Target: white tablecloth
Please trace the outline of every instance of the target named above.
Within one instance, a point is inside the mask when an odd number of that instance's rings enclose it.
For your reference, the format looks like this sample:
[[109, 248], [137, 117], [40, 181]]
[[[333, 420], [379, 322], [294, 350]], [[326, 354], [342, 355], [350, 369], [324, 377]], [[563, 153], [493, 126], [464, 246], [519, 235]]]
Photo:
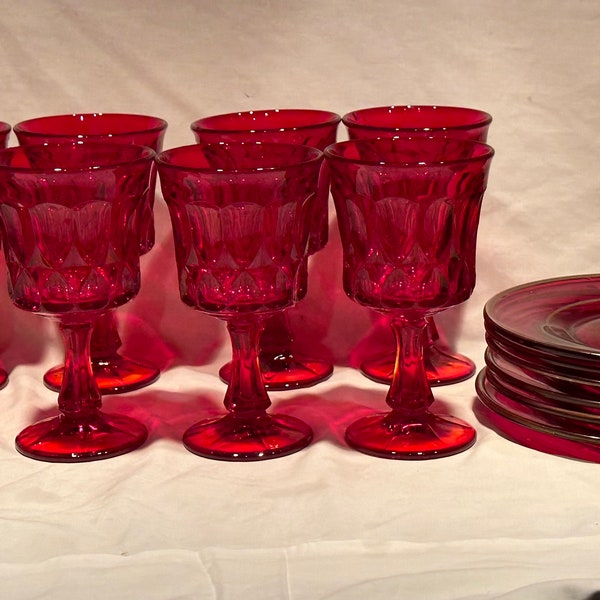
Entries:
[[[471, 421], [478, 429], [478, 444], [463, 454], [435, 461], [409, 462], [378, 459], [354, 452], [343, 444], [343, 429], [357, 416], [384, 407], [385, 386], [370, 382], [354, 368], [372, 349], [385, 347], [392, 339], [371, 313], [347, 300], [341, 288], [341, 251], [333, 214], [330, 246], [312, 258], [309, 296], [289, 314], [298, 333], [297, 347], [332, 359], [337, 367], [331, 380], [310, 389], [272, 394], [273, 408], [304, 418], [315, 428], [315, 442], [304, 451], [278, 460], [238, 464], [207, 460], [187, 452], [179, 441], [184, 430], [198, 419], [221, 410], [225, 388], [216, 373], [230, 353], [224, 323], [186, 308], [179, 300], [168, 214], [159, 194], [156, 207], [157, 245], [143, 260], [143, 287], [139, 296], [119, 312], [126, 353], [158, 363], [164, 371], [156, 384], [132, 394], [105, 397], [105, 409], [126, 410], [149, 425], [150, 441], [137, 452], [102, 462], [60, 465], [28, 460], [14, 450], [14, 437], [25, 425], [56, 411], [56, 395], [42, 386], [42, 373], [62, 358], [54, 324], [13, 308], [6, 294], [0, 304], [0, 359], [10, 373], [10, 385], [0, 392], [0, 598], [14, 600], [96, 598], [156, 600], [422, 598], [428, 600], [584, 600], [600, 590], [600, 484], [598, 465], [544, 454], [510, 442], [478, 419], [473, 379], [435, 390], [438, 407]], [[438, 323], [453, 346], [483, 366], [482, 306], [489, 297], [507, 287], [538, 279], [599, 271], [600, 169], [600, 4], [595, 0], [424, 0], [256, 0], [250, 1], [23, 0], [4, 3], [0, 25], [0, 119], [13, 123], [36, 116], [75, 112], [131, 112], [161, 116], [169, 122], [166, 148], [194, 142], [188, 124], [198, 117], [228, 111], [282, 107], [324, 108], [341, 114], [360, 107], [407, 103], [463, 105], [488, 110], [494, 117], [488, 141], [497, 149], [479, 231], [477, 288], [469, 302], [440, 316]]]

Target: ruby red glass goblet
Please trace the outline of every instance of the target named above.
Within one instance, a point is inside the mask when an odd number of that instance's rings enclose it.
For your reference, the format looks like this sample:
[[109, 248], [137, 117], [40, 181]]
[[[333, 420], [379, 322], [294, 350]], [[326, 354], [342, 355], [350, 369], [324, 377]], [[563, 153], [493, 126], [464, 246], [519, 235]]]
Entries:
[[6, 147], [9, 136], [11, 131], [11, 127], [8, 123], [0, 122], [0, 149]]
[[266, 459], [286, 455], [304, 448], [312, 439], [312, 429], [301, 420], [287, 415], [267, 413], [270, 402], [259, 367], [258, 344], [262, 323], [270, 316], [292, 306], [299, 297], [300, 279], [307, 259], [310, 223], [318, 188], [318, 179], [323, 157], [318, 149], [297, 145], [262, 143], [223, 143], [193, 145], [165, 151], [156, 158], [164, 198], [169, 208], [172, 222], [181, 298], [188, 306], [226, 320], [233, 350], [230, 379], [224, 401], [228, 414], [220, 418], [204, 420], [190, 427], [183, 436], [184, 445], [192, 452], [210, 458], [237, 461]]
[[[204, 143], [235, 142], [270, 142], [306, 145], [322, 150], [336, 140], [337, 130], [341, 117], [334, 112], [312, 109], [274, 109], [230, 113], [206, 117], [193, 122], [191, 126], [197, 142]], [[289, 322], [287, 312], [279, 312], [265, 321], [260, 343], [260, 363], [266, 388], [270, 390], [285, 390], [311, 386], [330, 377], [334, 366], [329, 361], [315, 357], [298, 356], [293, 349], [294, 335]], [[328, 203], [329, 189], [324, 177], [323, 183], [311, 222], [309, 245], [309, 254], [315, 253], [326, 245], [328, 237]], [[231, 362], [221, 367], [220, 376], [227, 383], [231, 375]], [[301, 274], [300, 296], [304, 296], [308, 273], [305, 268]]]
[[[90, 113], [47, 116], [20, 122], [13, 128], [21, 145], [55, 142], [99, 141], [122, 144], [126, 143], [149, 147], [156, 152], [161, 150], [167, 124], [164, 120], [152, 116], [115, 113]], [[94, 325], [91, 341], [92, 369], [103, 394], [129, 392], [153, 383], [161, 374], [157, 367], [121, 354], [119, 350], [122, 344], [115, 315], [111, 312], [100, 315]], [[152, 180], [147, 198], [140, 207], [139, 238], [142, 253], [148, 252], [154, 244], [154, 230], [153, 213], [155, 169], [150, 174]], [[44, 376], [44, 382], [50, 389], [59, 390], [61, 385], [64, 369], [62, 365], [50, 369]]]
[[421, 459], [447, 456], [461, 451], [474, 444], [476, 433], [469, 424], [454, 417], [435, 413], [430, 408], [434, 400], [426, 374], [423, 353], [427, 317], [469, 299], [475, 284], [475, 251], [478, 222], [493, 151], [489, 146], [477, 142], [438, 138], [416, 140], [383, 138], [348, 141], [330, 146], [325, 151], [331, 174], [331, 183], [343, 248], [343, 285], [349, 298], [388, 316], [397, 342], [397, 351], [392, 382], [386, 400], [392, 411], [362, 418], [348, 427], [345, 438], [350, 446], [365, 453], [386, 458]]
[[[365, 108], [351, 112], [342, 117], [350, 138], [355, 139], [382, 137], [411, 138], [424, 137], [448, 137], [486, 142], [488, 131], [492, 118], [488, 113], [475, 109], [460, 107], [438, 106], [405, 105]], [[433, 386], [454, 383], [468, 378], [475, 373], [475, 365], [472, 360], [448, 347], [441, 339], [433, 317], [428, 317], [424, 358], [428, 379]], [[390, 383], [394, 369], [394, 353], [391, 351], [383, 356], [365, 360], [361, 366], [361, 371], [371, 379], [385, 383]]]
[[[8, 123], [0, 122], [0, 149], [5, 148], [7, 144], [11, 129], [11, 127]], [[4, 369], [0, 368], [0, 389], [6, 386], [8, 382], [8, 373]]]
[[58, 397], [59, 415], [29, 426], [16, 437], [18, 451], [32, 458], [57, 462], [89, 461], [122, 454], [140, 446], [148, 436], [145, 426], [129, 416], [101, 412], [101, 394], [91, 370], [89, 344], [92, 327], [98, 316], [127, 302], [137, 294], [140, 285], [139, 240], [135, 233], [140, 226], [141, 208], [147, 195], [154, 152], [146, 147], [100, 143], [36, 145], [0, 150], [0, 217], [4, 234], [4, 247], [8, 276], [9, 293], [16, 307], [58, 320], [65, 347], [65, 369]]

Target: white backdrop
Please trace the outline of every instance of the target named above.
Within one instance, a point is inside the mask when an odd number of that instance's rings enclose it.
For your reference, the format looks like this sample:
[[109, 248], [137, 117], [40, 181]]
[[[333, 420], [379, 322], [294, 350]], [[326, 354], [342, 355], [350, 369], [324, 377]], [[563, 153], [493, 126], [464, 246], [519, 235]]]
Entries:
[[[120, 312], [126, 351], [159, 364], [165, 370], [157, 384], [135, 393], [107, 398], [105, 405], [129, 410], [150, 425], [150, 442], [135, 453], [107, 461], [77, 465], [52, 465], [25, 459], [14, 451], [13, 439], [21, 428], [55, 408], [56, 396], [40, 383], [44, 370], [62, 359], [54, 325], [13, 308], [6, 294], [0, 303], [2, 364], [10, 371], [10, 385], [0, 393], [0, 598], [140, 598], [165, 600], [207, 598], [367, 598], [486, 599], [585, 598], [600, 587], [597, 551], [600, 546], [597, 466], [542, 454], [511, 443], [476, 420], [473, 380], [434, 390], [441, 404], [478, 427], [478, 445], [462, 455], [421, 464], [379, 460], [348, 450], [341, 440], [343, 428], [358, 412], [382, 408], [386, 387], [369, 382], [354, 369], [368, 346], [388, 343], [390, 333], [379, 331], [371, 314], [350, 302], [341, 291], [341, 251], [332, 213], [331, 244], [312, 260], [309, 296], [289, 316], [301, 334], [297, 345], [333, 359], [337, 368], [330, 381], [305, 391], [272, 394], [273, 404], [310, 421], [317, 440], [301, 454], [262, 463], [232, 464], [208, 461], [187, 452], [178, 441], [185, 427], [220, 407], [225, 388], [215, 374], [230, 353], [223, 323], [184, 307], [179, 300], [168, 216], [159, 194], [156, 207], [157, 245], [142, 261], [143, 291]], [[76, 112], [132, 112], [159, 116], [169, 121], [165, 148], [194, 142], [188, 124], [201, 116], [238, 110], [292, 107], [329, 109], [341, 114], [357, 108], [393, 104], [445, 104], [480, 108], [494, 115], [488, 142], [497, 149], [479, 230], [477, 287], [471, 300], [438, 319], [448, 340], [482, 367], [484, 344], [481, 312], [486, 299], [505, 288], [537, 279], [598, 271], [600, 199], [600, 6], [596, 0], [426, 0], [418, 3], [401, 0], [169, 0], [43, 1], [4, 2], [0, 24], [0, 119], [12, 123], [36, 116]]]

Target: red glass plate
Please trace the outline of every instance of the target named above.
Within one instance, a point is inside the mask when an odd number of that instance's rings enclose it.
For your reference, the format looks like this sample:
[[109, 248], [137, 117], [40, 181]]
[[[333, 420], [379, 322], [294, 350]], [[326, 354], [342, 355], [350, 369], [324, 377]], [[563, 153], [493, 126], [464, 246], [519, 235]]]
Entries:
[[487, 368], [483, 368], [476, 380], [476, 389], [480, 399], [489, 409], [512, 421], [532, 430], [561, 438], [593, 445], [600, 447], [600, 432], [596, 433], [585, 427], [565, 426], [564, 422], [547, 414], [543, 414], [530, 406], [526, 406], [503, 394], [492, 384], [487, 376]]
[[588, 428], [600, 433], [600, 414], [590, 411], [580, 410], [574, 407], [569, 408], [550, 398], [527, 390], [519, 386], [514, 385], [502, 374], [487, 366], [486, 375], [489, 384], [508, 398], [551, 418], [556, 418], [558, 424], [563, 425], [567, 428]]
[[[586, 359], [600, 364], [600, 320], [597, 315], [592, 319], [592, 309], [582, 308], [581, 302], [600, 299], [600, 275], [581, 275], [570, 277], [539, 281], [511, 288], [495, 296], [486, 303], [484, 310], [484, 318], [487, 330], [494, 329], [517, 344], [534, 350], [549, 351], [554, 354]], [[590, 307], [597, 305], [591, 302]], [[575, 303], [581, 306], [575, 308]]]
[[548, 398], [554, 401], [592, 408], [600, 410], [600, 380], [587, 383], [583, 380], [550, 374], [525, 366], [514, 363], [498, 352], [489, 347], [485, 351], [485, 361], [487, 366], [499, 373], [514, 385], [534, 394]]
[[600, 441], [573, 441], [550, 432], [534, 429], [518, 420], [513, 415], [509, 417], [502, 405], [500, 394], [487, 386], [485, 368], [479, 374], [476, 380], [476, 387], [480, 402], [476, 406], [476, 411], [484, 423], [508, 439], [523, 446], [552, 455], [600, 463]]
[[549, 350], [536, 349], [521, 345], [498, 332], [488, 323], [486, 334], [486, 340], [489, 347], [510, 358], [514, 362], [524, 366], [531, 367], [557, 374], [557, 375], [592, 380], [597, 378], [599, 370], [597, 362], [584, 357], [568, 356]]
[[590, 300], [585, 300], [564, 306], [554, 311], [548, 318], [544, 326], [544, 330], [550, 337], [554, 337], [560, 340], [594, 349], [600, 353], [600, 297]]

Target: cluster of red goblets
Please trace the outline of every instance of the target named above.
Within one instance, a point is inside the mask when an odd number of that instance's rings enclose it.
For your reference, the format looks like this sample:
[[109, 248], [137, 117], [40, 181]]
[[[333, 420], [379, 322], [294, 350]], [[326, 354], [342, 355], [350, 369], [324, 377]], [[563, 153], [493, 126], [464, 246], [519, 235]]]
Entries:
[[332, 375], [333, 364], [318, 357], [296, 356], [286, 312], [307, 294], [309, 258], [327, 243], [329, 190], [333, 194], [344, 253], [343, 287], [350, 298], [387, 316], [398, 341], [395, 361], [374, 373], [365, 362], [363, 372], [380, 381], [393, 374], [388, 400], [392, 411], [355, 422], [345, 433], [349, 445], [365, 453], [391, 458], [428, 458], [461, 452], [475, 441], [474, 428], [460, 420], [430, 412], [431, 385], [463, 379], [473, 373], [470, 361], [437, 346], [433, 314], [468, 299], [475, 283], [475, 242], [480, 208], [493, 151], [484, 143], [491, 118], [481, 111], [460, 108], [408, 106], [358, 110], [343, 117], [351, 140], [335, 143], [340, 117], [330, 111], [290, 109], [233, 113], [196, 120], [192, 125], [197, 144], [161, 151], [167, 123], [156, 117], [103, 113], [41, 117], [14, 126], [20, 147], [0, 150], [0, 212], [10, 295], [17, 307], [57, 319], [65, 343], [65, 364], [46, 373], [45, 384], [58, 391], [59, 415], [26, 428], [16, 439], [18, 451], [30, 457], [50, 461], [87, 461], [118, 455], [139, 447], [148, 436], [145, 426], [128, 416], [103, 413], [100, 394], [130, 391], [157, 380], [159, 369], [118, 353], [121, 343], [113, 315], [114, 309], [132, 299], [140, 289], [140, 259], [154, 244], [153, 205], [157, 173], [171, 218], [181, 299], [191, 307], [226, 321], [232, 344], [232, 361], [219, 370], [227, 384], [225, 416], [193, 424], [183, 435], [184, 446], [198, 455], [225, 460], [260, 460], [289, 454], [304, 448], [313, 439], [310, 426], [297, 418], [269, 412], [268, 390], [293, 389], [317, 384]]

